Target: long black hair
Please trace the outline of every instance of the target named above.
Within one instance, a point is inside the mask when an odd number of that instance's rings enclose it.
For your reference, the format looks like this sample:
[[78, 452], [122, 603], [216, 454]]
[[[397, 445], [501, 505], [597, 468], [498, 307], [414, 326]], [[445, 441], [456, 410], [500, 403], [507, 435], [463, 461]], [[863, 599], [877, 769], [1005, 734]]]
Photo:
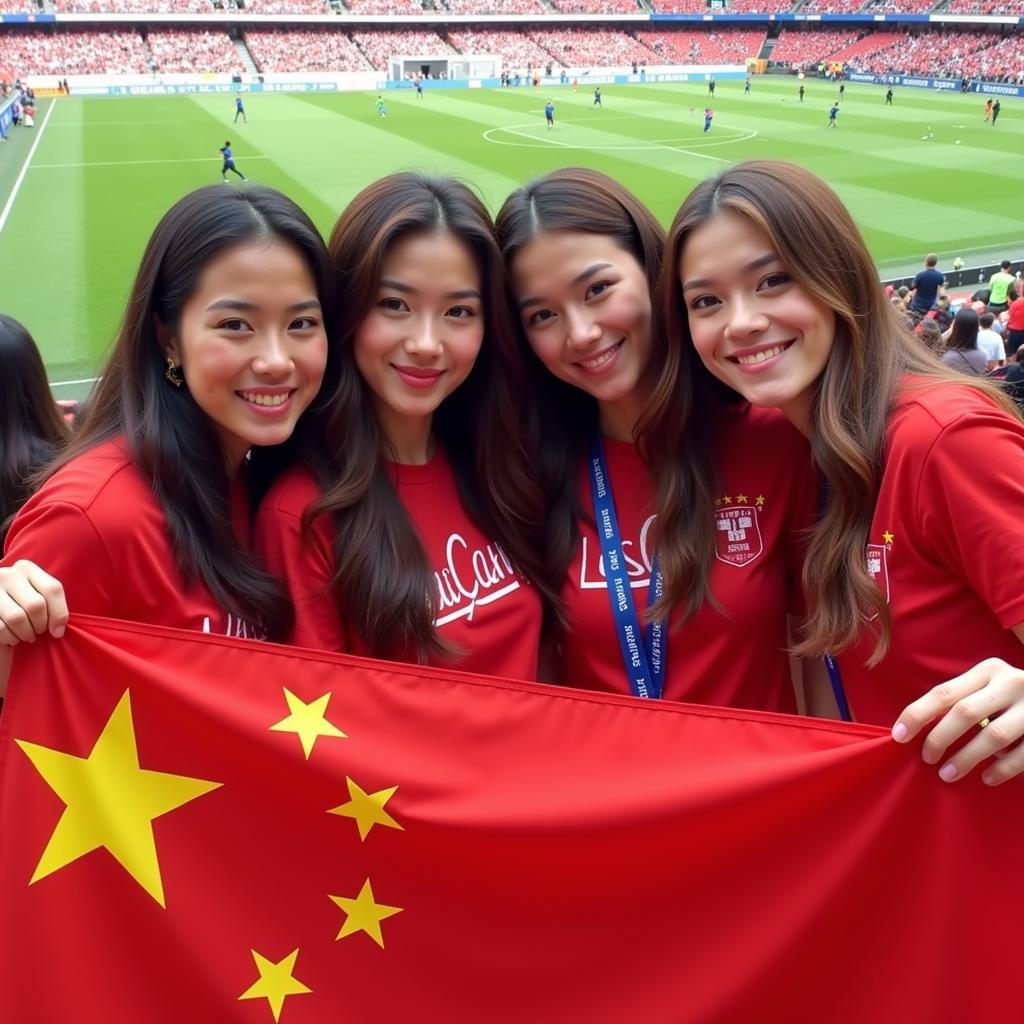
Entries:
[[[291, 620], [292, 608], [280, 584], [264, 571], [235, 535], [230, 515], [229, 483], [223, 449], [214, 426], [185, 387], [173, 387], [165, 377], [166, 359], [159, 338], [161, 330], [175, 333], [185, 303], [195, 291], [204, 268], [223, 251], [252, 241], [274, 239], [293, 247], [304, 260], [317, 287], [329, 339], [334, 335], [333, 272], [324, 241], [305, 213], [287, 197], [270, 188], [255, 186], [233, 189], [207, 185], [183, 197], [162, 217], [147, 245], [133, 285], [112, 354], [90, 399], [85, 418], [72, 443], [46, 475], [99, 444], [122, 435], [134, 460], [151, 484], [165, 516], [178, 567], [186, 580], [200, 579], [227, 612], [262, 626], [272, 638], [283, 634]], [[317, 418], [306, 412], [291, 443], [302, 443]], [[332, 356], [328, 358], [328, 375], [332, 372]]]

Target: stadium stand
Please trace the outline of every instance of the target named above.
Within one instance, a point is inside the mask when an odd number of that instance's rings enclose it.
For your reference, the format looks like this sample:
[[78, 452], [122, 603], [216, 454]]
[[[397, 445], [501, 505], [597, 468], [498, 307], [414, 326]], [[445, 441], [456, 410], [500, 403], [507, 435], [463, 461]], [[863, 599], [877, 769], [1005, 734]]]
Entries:
[[874, 13], [924, 13], [936, 6], [935, 0], [870, 0], [863, 11]]
[[842, 30], [805, 31], [784, 28], [780, 33], [771, 55], [773, 61], [798, 65], [816, 64], [820, 61], [829, 59], [832, 54], [853, 45], [859, 39], [856, 31]]
[[147, 42], [159, 71], [167, 73], [237, 72], [243, 70], [241, 60], [226, 32], [192, 28], [155, 28], [148, 31]]
[[351, 71], [367, 71], [371, 69], [370, 62], [347, 34], [329, 26], [302, 28], [261, 26], [263, 27], [246, 29], [244, 36], [245, 42], [259, 72], [303, 71], [308, 72]]
[[978, 15], [1011, 15], [1024, 16], [1024, 0], [969, 0], [951, 0], [942, 11], [947, 14]]
[[763, 30], [736, 29], [717, 29], [713, 32], [686, 29], [657, 31], [644, 29], [636, 31], [635, 36], [655, 55], [651, 63], [690, 64], [742, 63], [749, 57], [754, 57], [761, 51], [767, 33]]
[[16, 68], [19, 75], [144, 74], [151, 72], [150, 59], [141, 35], [137, 31], [113, 30], [106, 26], [102, 29], [94, 28], [55, 31], [34, 29], [0, 29], [0, 67]]
[[[707, 13], [707, 0], [652, 0], [652, 9], [658, 13]], [[757, 0], [763, 5], [767, 0]]]
[[601, 66], [628, 65], [635, 61], [643, 64], [656, 63], [656, 54], [636, 38], [623, 31], [574, 26], [563, 26], [556, 29], [535, 29], [530, 33], [538, 44], [553, 54], [557, 62], [566, 67], [592, 65]]
[[211, 13], [212, 9], [209, 0], [53, 0], [56, 13], [128, 13], [135, 14], [164, 13], [168, 14]]
[[361, 15], [377, 14], [386, 15], [422, 15], [426, 13], [419, 0], [344, 0], [344, 5], [351, 13]]
[[420, 56], [450, 54], [456, 51], [437, 32], [424, 29], [369, 29], [352, 33], [352, 39], [374, 69], [380, 71], [387, 71], [389, 59], [397, 55]]
[[456, 14], [510, 14], [533, 15], [551, 13], [551, 9], [540, 0], [439, 0], [447, 9]]
[[857, 12], [863, 5], [865, 0], [808, 0], [798, 8], [800, 14], [841, 14]]
[[448, 29], [448, 42], [463, 54], [496, 54], [501, 56], [506, 70], [513, 71], [544, 67], [554, 63], [554, 57], [534, 40], [526, 30], [506, 30], [465, 27], [459, 26]]
[[555, 7], [560, 11], [567, 13], [605, 14], [609, 13], [626, 14], [646, 14], [650, 10], [639, 0], [552, 0]]

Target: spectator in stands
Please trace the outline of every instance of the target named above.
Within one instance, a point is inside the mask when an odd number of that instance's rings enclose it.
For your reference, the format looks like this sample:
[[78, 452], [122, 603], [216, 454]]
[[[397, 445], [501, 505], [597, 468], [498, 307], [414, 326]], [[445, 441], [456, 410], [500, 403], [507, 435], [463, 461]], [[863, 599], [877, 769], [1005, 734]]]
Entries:
[[989, 366], [986, 354], [978, 347], [979, 317], [976, 311], [964, 305], [958, 312], [950, 329], [945, 335], [947, 350], [942, 357], [942, 362], [957, 371], [976, 376], [985, 375]]
[[941, 328], [935, 320], [926, 318], [920, 321], [915, 329], [915, 332], [925, 347], [932, 353], [938, 357], [943, 355], [946, 348]]
[[1024, 345], [1016, 350], [1003, 378], [1004, 385], [1011, 397], [1019, 406], [1024, 404]]
[[992, 275], [989, 282], [990, 293], [988, 299], [988, 308], [994, 313], [999, 313], [1008, 309], [1009, 301], [1017, 297], [1015, 285], [1017, 280], [1012, 273], [1012, 265], [1010, 261], [1004, 259], [1000, 265], [1000, 270]]
[[935, 309], [931, 312], [933, 317], [943, 331], [947, 330], [951, 324], [953, 319], [953, 313], [951, 310], [951, 302], [948, 295], [940, 295], [937, 301]]
[[925, 269], [919, 272], [914, 279], [910, 294], [910, 302], [909, 309], [914, 314], [923, 316], [931, 310], [935, 305], [939, 296], [944, 293], [945, 279], [943, 274], [937, 270], [938, 256], [934, 253], [928, 253], [925, 260]]
[[9, 521], [30, 494], [30, 478], [50, 460], [68, 439], [68, 428], [51, 394], [44, 365], [36, 344], [27, 329], [14, 318], [0, 314], [0, 545], [3, 540]]
[[1008, 316], [1006, 323], [1007, 332], [1005, 345], [1007, 357], [1013, 356], [1024, 343], [1024, 295], [1013, 300], [1009, 305]]
[[[994, 787], [1024, 772], [1024, 674], [1022, 670], [1024, 550], [1002, 543], [985, 545], [978, 538], [1016, 536], [1024, 506], [1024, 424], [1001, 389], [935, 364], [894, 317], [882, 294], [872, 258], [848, 210], [825, 183], [797, 165], [760, 161], [735, 166], [695, 187], [676, 216], [667, 241], [661, 319], [691, 374], [684, 396], [699, 415], [715, 386], [708, 374], [755, 405], [778, 409], [807, 436], [828, 484], [826, 505], [809, 535], [804, 575], [808, 611], [795, 652], [809, 656], [835, 653], [852, 709], [861, 723], [889, 724], [894, 741], [912, 743], [945, 784], [967, 778]], [[689, 465], [691, 493], [716, 493], [717, 482], [704, 463]], [[1018, 790], [1013, 787], [993, 813], [1016, 814]], [[962, 795], [987, 801], [976, 784]]]
[[979, 317], [979, 330], [977, 338], [977, 347], [985, 353], [987, 361], [986, 370], [989, 372], [1005, 364], [1006, 356], [1003, 339], [993, 328], [995, 317], [991, 312], [984, 312]]

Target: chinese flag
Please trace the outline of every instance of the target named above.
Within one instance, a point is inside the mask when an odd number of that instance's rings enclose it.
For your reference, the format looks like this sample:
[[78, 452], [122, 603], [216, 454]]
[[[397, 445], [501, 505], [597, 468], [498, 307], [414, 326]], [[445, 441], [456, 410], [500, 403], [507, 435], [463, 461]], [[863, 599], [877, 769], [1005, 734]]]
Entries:
[[20, 647], [0, 730], [0, 1018], [6, 1024], [165, 1024], [443, 1022], [447, 1024], [587, 1024], [721, 1022], [959, 1022], [1021, 1020], [1019, 890], [1024, 833], [1020, 783], [990, 790], [973, 777], [952, 786], [877, 728], [605, 696], [77, 616], [65, 639]]

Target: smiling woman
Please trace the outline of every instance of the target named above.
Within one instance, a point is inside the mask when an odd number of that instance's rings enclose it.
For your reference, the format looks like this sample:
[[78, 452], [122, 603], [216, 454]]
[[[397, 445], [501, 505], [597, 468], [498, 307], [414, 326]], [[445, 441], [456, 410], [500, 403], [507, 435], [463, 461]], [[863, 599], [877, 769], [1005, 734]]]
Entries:
[[518, 435], [523, 382], [506, 302], [504, 270], [485, 208], [468, 188], [452, 180], [397, 173], [377, 182], [358, 195], [340, 217], [329, 243], [348, 320], [341, 336], [341, 380], [328, 405], [330, 437], [325, 451], [282, 477], [262, 505], [257, 522], [257, 544], [267, 561], [285, 580], [297, 606], [292, 641], [303, 646], [412, 661], [452, 664], [468, 671], [535, 679], [544, 606], [556, 601], [542, 573], [543, 503]]
[[283, 195], [264, 187], [233, 191], [210, 187], [186, 195], [162, 218], [145, 249], [113, 353], [74, 440], [11, 525], [0, 573], [0, 643], [12, 644], [44, 631], [61, 635], [68, 610], [236, 636], [281, 635], [292, 617], [288, 596], [249, 552], [250, 517], [245, 456], [252, 448], [282, 444], [295, 434], [320, 387], [328, 362], [327, 336], [334, 320], [330, 260], [322, 239], [304, 213]]

